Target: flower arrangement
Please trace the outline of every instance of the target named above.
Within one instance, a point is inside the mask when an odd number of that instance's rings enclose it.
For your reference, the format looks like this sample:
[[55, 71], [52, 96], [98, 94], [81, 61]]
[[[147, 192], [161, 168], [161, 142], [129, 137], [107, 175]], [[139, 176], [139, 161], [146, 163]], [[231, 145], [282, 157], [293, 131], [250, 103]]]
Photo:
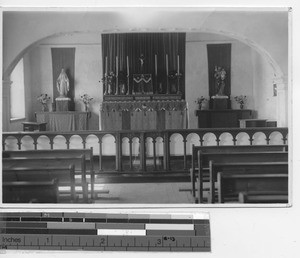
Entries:
[[84, 104], [89, 104], [91, 101], [92, 100], [94, 99], [92, 98], [87, 94], [84, 94], [80, 96], [82, 101], [83, 101]]
[[86, 112], [90, 111], [88, 109], [88, 105], [91, 101], [92, 100], [94, 99], [92, 98], [87, 94], [84, 94], [80, 96], [82, 101], [83, 101], [83, 102], [85, 106], [85, 110]]
[[103, 83], [112, 84], [116, 76], [114, 72], [112, 71], [107, 74], [101, 79]]
[[195, 102], [196, 103], [199, 105], [199, 109], [202, 109], [202, 104], [208, 100], [202, 96], [201, 97], [196, 99]]
[[47, 104], [47, 103], [50, 99], [50, 97], [46, 94], [41, 94], [41, 95], [37, 97], [37, 100], [42, 104]]
[[113, 93], [113, 83], [114, 85], [116, 75], [114, 75], [116, 74], [112, 71], [107, 74], [101, 79], [104, 85], [105, 90], [105, 94], [109, 94], [109, 95]]
[[243, 109], [245, 102], [246, 104], [247, 97], [245, 95], [241, 95], [239, 96], [235, 96], [234, 98], [236, 102], [240, 104], [240, 108]]
[[183, 74], [176, 72], [178, 71], [170, 71], [169, 75], [167, 76], [172, 80], [178, 79], [183, 76], [181, 75]]

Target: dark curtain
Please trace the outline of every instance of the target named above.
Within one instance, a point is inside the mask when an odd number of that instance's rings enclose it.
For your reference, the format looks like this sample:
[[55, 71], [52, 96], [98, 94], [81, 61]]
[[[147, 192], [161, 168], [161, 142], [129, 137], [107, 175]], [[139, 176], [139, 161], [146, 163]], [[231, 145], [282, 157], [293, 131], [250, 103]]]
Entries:
[[59, 95], [59, 94], [56, 87], [56, 81], [63, 67], [69, 79], [69, 83], [70, 89], [67, 96], [71, 99], [70, 106], [70, 111], [75, 111], [75, 107], [74, 98], [75, 97], [74, 90], [75, 67], [75, 48], [51, 48], [52, 59], [53, 81], [53, 102]]
[[[185, 33], [124, 33], [122, 34], [102, 34], [102, 40], [103, 74], [112, 72], [116, 75], [116, 57], [118, 57], [119, 77], [119, 81], [127, 77], [127, 55], [129, 60], [129, 82], [130, 88], [133, 84], [133, 74], [152, 74], [153, 82], [153, 89], [154, 93], [166, 93], [167, 78], [166, 63], [166, 55], [168, 55], [168, 73], [177, 73], [177, 57], [179, 54], [179, 65], [182, 76], [180, 79], [180, 90], [184, 98], [185, 88]], [[139, 57], [142, 55], [144, 56], [144, 64], [142, 69]], [[157, 57], [157, 77], [155, 74], [155, 54]], [[108, 71], [105, 71], [106, 61], [107, 56], [107, 63]], [[169, 83], [172, 84], [172, 79], [169, 79]], [[169, 92], [173, 94], [177, 92]]]
[[210, 97], [216, 95], [215, 82], [214, 74], [215, 72], [215, 66], [218, 66], [224, 68], [226, 72], [225, 85], [224, 93], [229, 97], [230, 97], [231, 93], [231, 44], [208, 44], [207, 47], [208, 62], [209, 80], [209, 93]]

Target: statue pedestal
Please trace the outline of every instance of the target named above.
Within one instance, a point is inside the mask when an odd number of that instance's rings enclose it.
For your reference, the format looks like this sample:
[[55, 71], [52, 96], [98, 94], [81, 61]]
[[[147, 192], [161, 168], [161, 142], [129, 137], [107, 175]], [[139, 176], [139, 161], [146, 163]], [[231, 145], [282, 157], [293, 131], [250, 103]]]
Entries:
[[212, 99], [213, 105], [212, 103], [213, 110], [221, 110], [228, 109], [228, 101], [229, 97], [227, 96], [213, 96]]
[[59, 97], [55, 99], [56, 103], [56, 111], [69, 111], [69, 102], [72, 100], [69, 98], [61, 98]]

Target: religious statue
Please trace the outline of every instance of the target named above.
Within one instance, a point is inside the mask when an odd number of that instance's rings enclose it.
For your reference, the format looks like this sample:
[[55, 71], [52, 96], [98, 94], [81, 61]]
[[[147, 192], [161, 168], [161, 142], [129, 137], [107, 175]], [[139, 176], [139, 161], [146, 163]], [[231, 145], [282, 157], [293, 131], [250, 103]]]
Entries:
[[59, 93], [59, 98], [63, 98], [67, 97], [67, 94], [69, 90], [69, 80], [67, 75], [64, 70], [65, 69], [62, 69], [60, 74], [57, 79], [56, 83], [57, 89]]
[[216, 92], [216, 96], [224, 96], [225, 83], [226, 73], [225, 69], [221, 67], [215, 66], [215, 71], [214, 75], [215, 79]]

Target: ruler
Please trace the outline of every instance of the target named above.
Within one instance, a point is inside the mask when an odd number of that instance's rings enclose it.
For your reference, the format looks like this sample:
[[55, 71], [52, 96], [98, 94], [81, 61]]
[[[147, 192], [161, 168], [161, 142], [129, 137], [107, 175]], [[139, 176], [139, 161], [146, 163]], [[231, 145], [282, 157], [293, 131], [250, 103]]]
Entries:
[[93, 213], [81, 213], [71, 212], [59, 213], [37, 212], [31, 212], [27, 213], [0, 213], [0, 228], [1, 236], [0, 243], [1, 249], [38, 250], [83, 250], [106, 251], [144, 251], [199, 252], [210, 252], [211, 248], [210, 233], [210, 224], [208, 214], [204, 213], [190, 214], [159, 214], [155, 213], [151, 214]]

